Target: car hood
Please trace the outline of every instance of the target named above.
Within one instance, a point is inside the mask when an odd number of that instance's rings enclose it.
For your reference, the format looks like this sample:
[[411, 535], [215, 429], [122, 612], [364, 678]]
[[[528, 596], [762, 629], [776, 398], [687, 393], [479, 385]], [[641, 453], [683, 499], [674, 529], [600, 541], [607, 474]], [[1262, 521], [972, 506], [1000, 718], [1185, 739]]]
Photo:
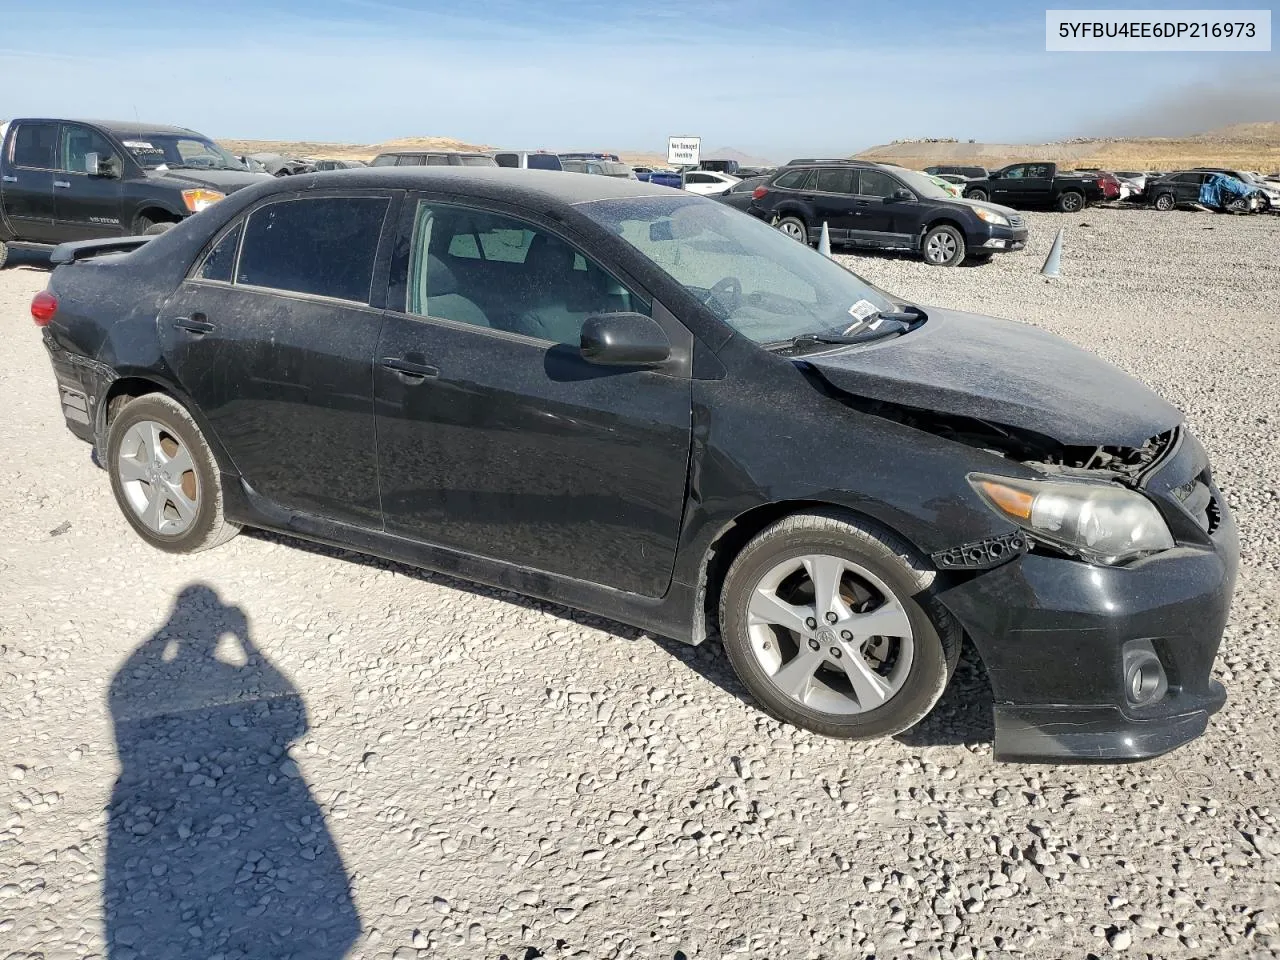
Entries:
[[155, 170], [147, 172], [148, 178], [154, 181], [161, 181], [178, 189], [189, 189], [193, 187], [210, 187], [223, 193], [228, 194], [270, 178], [269, 174], [229, 170], [199, 170], [186, 168], [174, 170]]
[[859, 397], [953, 415], [966, 416], [1044, 435], [1066, 446], [1120, 445], [1137, 446], [1182, 422], [1181, 414], [1145, 385], [1092, 354], [1055, 335], [1026, 324], [937, 308], [925, 308], [929, 319], [918, 329], [897, 338], [800, 358], [837, 389]]
[[1010, 207], [985, 201], [980, 201], [969, 199], [964, 199], [956, 198], [957, 201], [973, 208], [984, 209], [998, 214], [1008, 219], [1014, 216], [1019, 216], [1016, 210]]

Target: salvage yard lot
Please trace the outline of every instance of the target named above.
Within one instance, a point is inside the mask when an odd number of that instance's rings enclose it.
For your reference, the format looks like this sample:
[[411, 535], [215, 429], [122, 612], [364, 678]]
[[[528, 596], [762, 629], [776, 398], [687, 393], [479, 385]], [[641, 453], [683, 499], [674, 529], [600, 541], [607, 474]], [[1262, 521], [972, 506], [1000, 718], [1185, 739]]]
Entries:
[[[1230, 697], [1204, 737], [1168, 757], [1127, 768], [994, 765], [981, 670], [967, 657], [936, 714], [897, 741], [844, 744], [778, 724], [748, 703], [716, 645], [695, 650], [548, 604], [276, 536], [245, 535], [210, 553], [172, 557], [143, 546], [119, 514], [105, 477], [62, 423], [52, 376], [26, 305], [47, 274], [29, 266], [0, 271], [0, 409], [0, 862], [0, 957], [96, 955], [125, 958], [148, 905], [180, 888], [191, 891], [190, 927], [170, 932], [186, 957], [288, 956], [314, 929], [332, 931], [330, 956], [412, 957], [1004, 956], [1046, 958], [1122, 955], [1178, 958], [1280, 955], [1280, 635], [1280, 218], [1090, 208], [1077, 215], [1030, 214], [1031, 246], [981, 267], [939, 270], [904, 257], [839, 256], [868, 279], [910, 299], [1030, 321], [1100, 353], [1185, 410], [1240, 524], [1242, 569], [1217, 671]], [[277, 911], [278, 945], [202, 942], [214, 912]], [[173, 830], [172, 858], [145, 868], [107, 855], [113, 842], [153, 830]], [[1036, 274], [1058, 226], [1067, 228], [1062, 278], [1049, 283]], [[251, 734], [223, 711], [249, 687], [262, 698]], [[145, 721], [162, 710], [182, 718], [181, 736], [158, 735]], [[219, 630], [244, 634], [247, 664], [232, 643], [211, 659]], [[123, 772], [129, 800], [112, 803], [113, 785]], [[262, 739], [266, 719], [280, 718], [278, 735]]]

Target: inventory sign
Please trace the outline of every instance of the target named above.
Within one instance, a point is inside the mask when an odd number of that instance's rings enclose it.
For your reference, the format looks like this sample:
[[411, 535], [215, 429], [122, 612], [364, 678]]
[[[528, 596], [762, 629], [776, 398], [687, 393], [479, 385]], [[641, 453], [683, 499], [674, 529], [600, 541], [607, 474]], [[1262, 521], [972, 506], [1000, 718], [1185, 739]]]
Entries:
[[1271, 10], [1153, 10], [1051, 10], [1046, 10], [1046, 51], [1132, 52], [1271, 52]]
[[691, 165], [695, 166], [699, 163], [700, 143], [700, 137], [669, 137], [668, 144], [667, 164], [675, 166]]

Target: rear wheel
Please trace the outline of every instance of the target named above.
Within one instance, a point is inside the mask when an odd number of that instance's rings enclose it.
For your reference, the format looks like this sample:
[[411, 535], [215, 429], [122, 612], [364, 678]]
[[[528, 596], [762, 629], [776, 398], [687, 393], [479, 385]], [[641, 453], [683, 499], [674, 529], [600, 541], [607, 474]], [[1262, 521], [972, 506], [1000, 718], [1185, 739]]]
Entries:
[[966, 253], [966, 246], [963, 234], [955, 227], [948, 224], [942, 224], [932, 228], [924, 236], [921, 249], [922, 257], [927, 264], [938, 266], [955, 266], [964, 260]]
[[966, 198], [969, 199], [981, 202], [985, 202], [989, 199], [986, 190], [974, 189], [965, 194]]
[[962, 635], [955, 621], [934, 597], [931, 573], [910, 547], [889, 532], [838, 513], [817, 512], [794, 515], [777, 522], [751, 541], [734, 561], [725, 580], [721, 610], [722, 639], [736, 672], [757, 700], [776, 717], [826, 736], [861, 739], [897, 734], [917, 723], [931, 710], [943, 692], [959, 656]]
[[784, 217], [777, 224], [777, 229], [786, 235], [802, 243], [808, 244], [808, 231], [806, 225], [801, 219], [794, 217]]
[[220, 472], [211, 450], [190, 413], [173, 398], [156, 392], [131, 400], [117, 413], [108, 430], [106, 464], [116, 501], [133, 529], [152, 546], [172, 553], [190, 553], [208, 549], [232, 538], [241, 528], [224, 517]]
[[1176, 204], [1173, 194], [1167, 193], [1159, 193], [1154, 200], [1154, 205], [1156, 209], [1163, 212], [1167, 212], [1173, 210]]
[[1057, 206], [1060, 211], [1066, 213], [1073, 213], [1078, 212], [1085, 207], [1085, 198], [1083, 194], [1077, 191], [1065, 191], [1058, 197]]

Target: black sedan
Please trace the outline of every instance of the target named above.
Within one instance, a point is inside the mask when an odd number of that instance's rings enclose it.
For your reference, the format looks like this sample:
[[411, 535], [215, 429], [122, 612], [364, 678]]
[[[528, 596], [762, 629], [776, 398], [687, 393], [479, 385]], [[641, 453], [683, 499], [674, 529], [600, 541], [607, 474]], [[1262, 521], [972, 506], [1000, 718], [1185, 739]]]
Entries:
[[347, 171], [269, 181], [237, 193], [157, 237], [65, 244], [47, 288], [33, 300], [68, 428], [95, 446], [125, 518], [146, 542], [173, 553], [210, 549], [250, 525], [335, 544], [564, 603], [695, 644], [717, 633], [744, 684], [773, 715], [822, 734], [850, 739], [895, 734], [922, 720], [945, 690], [967, 634], [986, 664], [993, 688], [999, 758], [1113, 760], [1155, 756], [1199, 735], [1226, 695], [1209, 675], [1227, 615], [1237, 563], [1236, 532], [1201, 447], [1174, 409], [1138, 382], [1059, 338], [1017, 323], [902, 302], [763, 223], [704, 198], [630, 181], [538, 171], [446, 167]]

